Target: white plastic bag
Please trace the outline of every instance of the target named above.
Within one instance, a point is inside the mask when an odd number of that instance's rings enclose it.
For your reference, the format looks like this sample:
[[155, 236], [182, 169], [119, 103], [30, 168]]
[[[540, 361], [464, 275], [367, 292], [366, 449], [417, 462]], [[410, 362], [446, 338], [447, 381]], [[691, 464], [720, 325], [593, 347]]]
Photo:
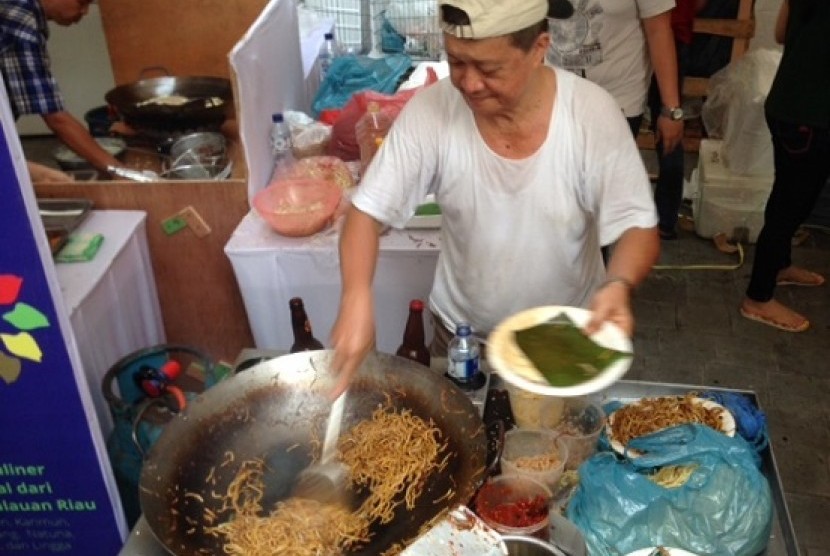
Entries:
[[780, 61], [781, 52], [774, 49], [756, 49], [712, 75], [710, 79], [710, 92], [702, 108], [703, 122], [710, 137], [723, 139], [723, 155], [730, 172], [740, 175], [769, 175], [773, 173], [773, 159], [771, 138], [765, 121], [764, 104]]

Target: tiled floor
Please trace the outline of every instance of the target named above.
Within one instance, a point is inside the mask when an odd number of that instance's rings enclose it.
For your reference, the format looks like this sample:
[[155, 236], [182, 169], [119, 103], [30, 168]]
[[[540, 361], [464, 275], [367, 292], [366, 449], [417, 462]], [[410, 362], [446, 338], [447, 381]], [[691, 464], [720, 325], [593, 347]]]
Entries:
[[[819, 288], [778, 288], [778, 298], [810, 317], [812, 329], [800, 334], [786, 333], [742, 318], [738, 310], [751, 267], [753, 248], [748, 246], [743, 258], [718, 251], [712, 241], [682, 230], [679, 240], [664, 243], [659, 265], [636, 293], [634, 304], [638, 324], [634, 341], [636, 360], [627, 378], [754, 390], [768, 415], [769, 431], [802, 556], [830, 556], [830, 404], [826, 403], [830, 390], [830, 285]], [[830, 276], [830, 231], [811, 227], [808, 239], [794, 250], [795, 262]], [[53, 165], [49, 141], [26, 140], [23, 148], [31, 158]]]

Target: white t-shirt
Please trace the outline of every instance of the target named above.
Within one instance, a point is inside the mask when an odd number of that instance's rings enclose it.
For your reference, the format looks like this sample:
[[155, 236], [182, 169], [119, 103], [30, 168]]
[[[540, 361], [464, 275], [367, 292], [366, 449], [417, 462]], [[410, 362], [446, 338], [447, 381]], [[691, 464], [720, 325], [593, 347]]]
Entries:
[[605, 274], [599, 246], [613, 243], [629, 227], [655, 227], [657, 219], [647, 174], [627, 124], [612, 97], [600, 87], [565, 71], [557, 70], [557, 95], [546, 140], [535, 153], [521, 160], [506, 159], [493, 152], [479, 134], [471, 110], [447, 78], [416, 94], [403, 109], [375, 157], [352, 200], [356, 208], [393, 227], [403, 227], [428, 193], [434, 193], [443, 213], [440, 251], [429, 307], [440, 315], [450, 331], [460, 321], [470, 322], [477, 335], [484, 336], [504, 318], [525, 308], [542, 305], [585, 306]]
[[575, 3], [575, 13], [568, 19], [549, 19], [551, 42], [546, 58], [548, 63], [574, 72], [605, 88], [612, 94], [628, 118], [642, 114], [651, 77], [651, 66], [641, 19], [652, 17], [672, 9], [675, 4], [674, 0], [583, 0]]

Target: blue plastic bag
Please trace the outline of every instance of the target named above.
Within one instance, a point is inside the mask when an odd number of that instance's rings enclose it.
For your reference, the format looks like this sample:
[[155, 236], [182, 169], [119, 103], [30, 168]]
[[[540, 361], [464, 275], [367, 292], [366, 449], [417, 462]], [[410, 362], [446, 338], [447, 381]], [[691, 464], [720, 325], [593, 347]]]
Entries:
[[364, 56], [351, 55], [340, 57], [334, 60], [316, 94], [312, 104], [313, 117], [318, 118], [321, 111], [328, 109], [340, 109], [346, 104], [354, 93], [366, 90], [372, 90], [383, 93], [392, 93], [396, 90], [402, 77], [411, 67], [412, 61], [409, 56], [400, 53], [387, 55], [377, 59]]
[[[754, 556], [762, 552], [768, 543], [773, 515], [772, 499], [768, 482], [758, 468], [758, 454], [743, 438], [726, 436], [706, 426], [691, 424], [674, 427], [632, 440], [629, 446], [648, 453], [638, 458], [620, 459], [612, 452], [602, 452], [587, 460], [579, 469], [580, 485], [567, 507], [567, 516], [582, 531], [592, 556], [607, 556], [625, 554], [641, 548], [659, 545], [681, 548], [702, 556]], [[661, 467], [670, 466], [696, 465], [686, 483], [676, 488], [665, 488], [649, 479], [647, 475]]]

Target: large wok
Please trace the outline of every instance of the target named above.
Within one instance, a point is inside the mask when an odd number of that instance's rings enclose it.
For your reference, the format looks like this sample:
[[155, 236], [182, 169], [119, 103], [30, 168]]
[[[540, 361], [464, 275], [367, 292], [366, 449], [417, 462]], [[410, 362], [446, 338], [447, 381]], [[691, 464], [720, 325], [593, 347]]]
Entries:
[[[171, 76], [144, 79], [116, 87], [105, 94], [105, 100], [122, 118], [128, 125], [140, 130], [153, 130], [176, 131], [216, 127], [223, 123], [231, 107], [232, 89], [229, 79], [216, 77], [196, 76], [177, 77]], [[187, 103], [177, 106], [148, 101], [172, 96], [180, 96], [189, 99]], [[215, 98], [222, 99], [218, 104], [210, 100]]]
[[[321, 439], [331, 402], [324, 396], [333, 383], [328, 370], [333, 351], [320, 351], [291, 354], [266, 361], [223, 381], [190, 402], [184, 412], [169, 422], [144, 462], [140, 482], [140, 505], [153, 533], [169, 552], [180, 556], [222, 553], [221, 540], [205, 532], [205, 508], [219, 515], [214, 525], [229, 518], [231, 513], [222, 510], [220, 498], [244, 461], [265, 456], [279, 471], [270, 479], [278, 483], [276, 499], [287, 497], [299, 473], [311, 460], [310, 440], [313, 428]], [[348, 392], [342, 426], [343, 433], [358, 422], [369, 418], [373, 409], [390, 397], [395, 407], [411, 409], [414, 414], [435, 421], [449, 444], [450, 460], [445, 470], [431, 475], [414, 511], [400, 506], [392, 523], [373, 529], [373, 539], [356, 554], [378, 555], [397, 542], [415, 539], [421, 527], [443, 510], [468, 502], [484, 478], [487, 447], [485, 429], [475, 407], [463, 392], [438, 374], [408, 360], [385, 354], [370, 354]], [[449, 498], [441, 499], [451, 488], [454, 492]], [[303, 449], [293, 447], [299, 442]]]

